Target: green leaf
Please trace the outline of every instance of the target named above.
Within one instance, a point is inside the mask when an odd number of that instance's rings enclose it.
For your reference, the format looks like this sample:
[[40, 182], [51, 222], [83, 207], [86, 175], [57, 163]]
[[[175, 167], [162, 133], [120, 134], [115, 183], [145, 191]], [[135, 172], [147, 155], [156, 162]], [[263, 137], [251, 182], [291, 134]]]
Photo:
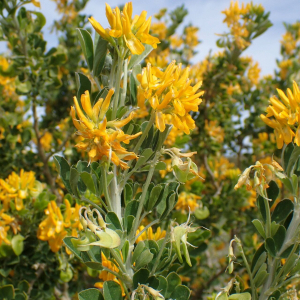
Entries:
[[89, 70], [92, 71], [93, 69], [94, 52], [93, 47], [93, 42], [92, 38], [90, 34], [87, 30], [83, 29], [77, 28], [77, 32], [85, 59], [87, 63]]
[[283, 244], [286, 234], [286, 230], [284, 226], [280, 225], [277, 231], [273, 237], [277, 251], [279, 251], [281, 248]]
[[77, 97], [80, 107], [81, 105], [81, 101], [80, 103], [81, 95], [84, 94], [88, 89], [90, 95], [91, 93], [91, 83], [88, 77], [81, 73], [77, 73], [76, 71], [75, 76], [77, 88]]
[[109, 212], [107, 213], [105, 218], [106, 222], [107, 223], [109, 224], [109, 228], [113, 229], [114, 230], [118, 229], [119, 230], [123, 231], [123, 229], [117, 216], [114, 212]]
[[154, 153], [152, 149], [151, 148], [148, 148], [144, 149], [136, 163], [134, 167], [134, 170], [138, 170], [141, 166], [145, 164], [153, 154]]
[[139, 203], [137, 200], [133, 200], [129, 202], [128, 202], [127, 206], [126, 204], [124, 219], [125, 218], [126, 221], [128, 217], [130, 215], [134, 216], [135, 214], [136, 216], [137, 209], [138, 211]]
[[82, 172], [81, 174], [80, 172], [80, 176], [82, 180], [86, 186], [93, 194], [97, 194], [97, 191], [96, 184], [90, 173], [86, 172]]
[[296, 166], [296, 164], [300, 156], [300, 147], [296, 146], [295, 146], [291, 155], [289, 159], [286, 171], [288, 177], [291, 177], [293, 174], [294, 170]]
[[273, 201], [269, 201], [269, 205], [271, 208], [277, 198], [279, 194], [279, 189], [277, 183], [274, 181], [272, 180], [268, 183], [269, 187], [267, 189], [267, 194], [268, 198], [272, 200]]
[[267, 215], [265, 204], [264, 198], [262, 196], [258, 196], [257, 201], [258, 202], [256, 202], [262, 217], [264, 222], [266, 222], [266, 213]]
[[20, 82], [18, 78], [15, 80], [15, 84], [17, 92], [22, 93], [20, 94], [25, 94], [29, 93], [32, 89], [32, 85], [31, 85], [30, 81], [22, 82]]
[[19, 233], [18, 235], [14, 235], [11, 241], [12, 248], [15, 254], [18, 256], [22, 253], [24, 248], [24, 244], [23, 242], [25, 238], [21, 235]]
[[75, 238], [73, 237], [65, 237], [63, 240], [68, 249], [80, 260], [81, 260], [81, 256], [80, 254], [81, 252], [75, 248], [71, 240]]
[[122, 295], [122, 291], [120, 285], [117, 283], [113, 281], [105, 281], [103, 285], [103, 290], [104, 300], [121, 300], [123, 299]]
[[254, 276], [258, 270], [261, 266], [261, 265], [265, 263], [267, 257], [267, 253], [265, 252], [263, 252], [260, 256], [255, 264], [253, 269], [252, 271], [252, 275]]
[[188, 300], [190, 296], [190, 291], [188, 287], [182, 285], [178, 285], [172, 293], [170, 297], [171, 299], [178, 300]]
[[181, 280], [179, 276], [174, 272], [171, 272], [167, 277], [168, 286], [167, 291], [165, 296], [166, 298], [170, 298], [171, 295], [175, 289], [175, 288], [181, 284]]
[[124, 261], [126, 261], [129, 253], [129, 245], [130, 247], [129, 242], [130, 241], [126, 240], [122, 248], [122, 253]]
[[15, 296], [14, 288], [13, 285], [5, 285], [1, 287], [0, 288], [0, 299], [9, 300], [13, 300]]
[[290, 213], [294, 210], [294, 206], [293, 202], [289, 199], [285, 199], [281, 201], [280, 201], [275, 208], [272, 214], [271, 219], [277, 223], [278, 223], [286, 219]]
[[140, 241], [136, 246], [133, 253], [132, 260], [133, 263], [136, 262], [137, 259], [143, 251], [145, 247], [145, 243], [142, 241]]
[[99, 290], [94, 288], [90, 288], [92, 289], [89, 289], [79, 292], [78, 297], [79, 300], [104, 300], [103, 296]]
[[143, 268], [143, 269], [138, 270], [133, 276], [133, 286], [135, 290], [137, 288], [139, 284], [146, 284], [149, 277], [150, 273], [148, 270]]
[[153, 49], [154, 48], [150, 45], [147, 44], [143, 46], [145, 46], [145, 50], [139, 55], [133, 55], [130, 60], [128, 67], [129, 70], [133, 68], [136, 65], [142, 62], [144, 58], [146, 58]]
[[258, 270], [257, 274], [254, 279], [254, 283], [257, 288], [261, 286], [267, 279], [269, 274], [268, 275], [267, 271], [263, 270], [261, 272], [259, 271]]
[[125, 206], [127, 206], [127, 205], [133, 198], [133, 190], [131, 185], [127, 183], [125, 186], [124, 191], [124, 198]]
[[282, 254], [281, 252], [280, 258], [288, 258], [291, 253], [293, 249], [294, 245], [289, 246]]
[[67, 161], [62, 157], [58, 156], [54, 156], [54, 161], [59, 173], [64, 184], [67, 189], [71, 194], [72, 192], [72, 191], [69, 180], [70, 180], [70, 167]]
[[284, 151], [284, 168], [285, 172], [287, 171], [287, 167], [289, 162], [289, 160], [294, 149], [294, 147], [293, 143], [291, 143], [287, 145]]
[[256, 219], [252, 221], [253, 224], [257, 230], [260, 235], [265, 239], [266, 237], [265, 233], [264, 228], [260, 220]]
[[127, 218], [126, 225], [126, 229], [128, 235], [133, 227], [133, 225], [135, 218], [135, 217], [131, 215], [130, 214]]
[[166, 204], [166, 208], [164, 212], [161, 216], [160, 218], [161, 220], [168, 216], [168, 215], [173, 209], [176, 203], [178, 198], [177, 191], [176, 189], [176, 191], [172, 191], [167, 197]]
[[29, 289], [30, 285], [26, 280], [24, 280], [18, 283], [18, 289], [23, 292], [27, 293]]
[[31, 13], [37, 16], [36, 20], [35, 18], [35, 23], [37, 26], [36, 31], [40, 31], [44, 26], [46, 23], [46, 19], [44, 15], [42, 13], [33, 11]]
[[158, 200], [163, 189], [161, 185], [157, 185], [153, 187], [150, 193], [150, 195], [147, 202], [146, 201], [145, 205], [147, 211], [151, 211], [155, 206]]
[[271, 256], [276, 257], [276, 249], [275, 242], [273, 238], [267, 238], [265, 241], [265, 245], [266, 249]]
[[107, 54], [107, 51], [108, 41], [105, 40], [100, 37], [99, 37], [95, 51], [94, 56], [93, 71], [93, 75], [97, 78], [100, 74], [103, 68], [105, 62], [105, 58]]
[[138, 258], [137, 256], [135, 268], [137, 270], [143, 267], [152, 261], [153, 257], [153, 255], [150, 251], [149, 249], [145, 249], [140, 255]]
[[251, 294], [249, 293], [238, 293], [240, 294], [236, 294], [230, 295], [228, 299], [231, 300], [251, 300]]
[[80, 177], [80, 173], [73, 167], [71, 167], [70, 172], [70, 183], [71, 189], [73, 193], [72, 194], [76, 197], [80, 199], [80, 196], [78, 192], [78, 181]]
[[98, 262], [88, 261], [86, 261], [84, 262], [86, 266], [94, 270], [96, 270], [101, 271], [103, 268], [102, 264]]
[[290, 272], [294, 267], [299, 260], [299, 255], [295, 253], [294, 252], [291, 256], [286, 262], [283, 266], [283, 274], [281, 275], [285, 275], [289, 273], [290, 273]]
[[165, 295], [167, 291], [168, 284], [166, 278], [160, 275], [158, 276], [157, 277], [158, 281], [159, 279], [159, 285], [157, 289], [158, 290], [159, 290], [162, 295], [165, 296]]

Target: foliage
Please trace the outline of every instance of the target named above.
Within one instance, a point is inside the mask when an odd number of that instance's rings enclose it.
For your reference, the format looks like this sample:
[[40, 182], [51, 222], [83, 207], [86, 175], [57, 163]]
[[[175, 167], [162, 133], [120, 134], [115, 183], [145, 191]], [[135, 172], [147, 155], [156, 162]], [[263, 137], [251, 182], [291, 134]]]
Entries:
[[6, 42], [9, 52], [0, 56], [0, 196], [0, 298], [9, 299], [250, 299], [297, 299], [299, 288], [299, 193], [298, 189], [299, 163], [299, 77], [300, 23], [285, 24], [286, 31], [281, 41], [281, 58], [277, 60], [278, 69], [272, 75], [261, 78], [259, 64], [242, 53], [272, 25], [263, 7], [252, 3], [242, 4], [232, 1], [229, 8], [223, 11], [227, 31], [219, 36], [217, 44], [220, 49], [219, 53], [211, 53], [201, 62], [191, 63], [199, 45], [198, 28], [183, 21], [188, 12], [183, 5], [172, 11], [161, 9], [154, 17], [153, 23], [144, 10], [140, 15], [132, 16], [132, 2], [112, 9], [107, 3], [105, 12], [110, 26], [104, 29], [95, 17], [81, 14], [88, 0], [55, 0], [59, 17], [52, 26], [58, 36], [58, 47], [49, 49], [43, 36], [46, 20], [41, 12], [29, 9], [29, 2], [37, 8], [44, 4], [37, 0], [3, 0], [0, 4], [0, 40]]

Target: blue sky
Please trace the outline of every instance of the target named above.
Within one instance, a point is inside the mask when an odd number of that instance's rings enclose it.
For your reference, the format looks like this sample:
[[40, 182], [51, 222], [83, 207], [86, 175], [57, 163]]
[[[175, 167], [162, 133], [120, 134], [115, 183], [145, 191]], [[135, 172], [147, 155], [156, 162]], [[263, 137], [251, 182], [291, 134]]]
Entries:
[[[226, 25], [222, 22], [224, 15], [220, 12], [230, 6], [230, 0], [153, 0], [149, 1], [137, 0], [133, 0], [133, 14], [139, 14], [143, 10], [148, 11], [148, 16], [153, 15], [161, 9], [165, 7], [171, 10], [183, 4], [185, 5], [189, 12], [185, 19], [185, 24], [191, 23], [200, 28], [199, 37], [202, 43], [197, 48], [198, 53], [193, 62], [200, 61], [208, 54], [209, 50], [219, 51], [215, 43], [217, 39], [216, 33], [222, 33], [227, 30]], [[246, 55], [252, 56], [254, 60], [258, 61], [262, 70], [262, 75], [272, 74], [276, 66], [276, 58], [280, 58], [280, 40], [285, 31], [283, 22], [292, 23], [300, 19], [300, 0], [254, 0], [253, 3], [257, 4], [261, 3], [264, 7], [266, 11], [271, 11], [270, 19], [273, 24], [263, 35], [254, 40], [253, 44], [245, 51]], [[48, 40], [48, 49], [52, 46], [56, 46], [56, 38], [55, 34], [51, 34], [49, 29], [53, 21], [59, 16], [55, 10], [56, 4], [50, 0], [40, 0], [41, 4], [41, 11], [46, 17], [47, 23], [44, 29], [45, 40]], [[105, 15], [105, 2], [107, 2], [113, 7], [126, 2], [119, 0], [90, 0], [84, 11], [86, 14], [91, 15], [105, 27], [108, 25]], [[3, 41], [0, 45], [0, 51], [2, 52], [6, 49]], [[38, 9], [30, 5], [32, 9]]]

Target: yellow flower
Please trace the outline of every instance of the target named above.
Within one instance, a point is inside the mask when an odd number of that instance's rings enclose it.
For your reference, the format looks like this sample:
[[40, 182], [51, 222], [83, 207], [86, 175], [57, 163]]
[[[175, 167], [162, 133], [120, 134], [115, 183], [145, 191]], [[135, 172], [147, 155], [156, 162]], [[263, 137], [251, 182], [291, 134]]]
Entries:
[[288, 70], [293, 64], [292, 60], [288, 59], [287, 60], [281, 61], [278, 65], [280, 69], [280, 75], [281, 79], [285, 80], [287, 76]]
[[38, 239], [44, 241], [48, 241], [50, 248], [53, 252], [57, 252], [61, 247], [63, 243], [63, 239], [68, 233], [67, 229], [70, 227], [71, 235], [77, 237], [77, 229], [81, 231], [82, 226], [79, 220], [79, 210], [81, 206], [77, 204], [72, 208], [68, 200], [65, 199], [65, 212], [66, 213], [62, 214], [60, 209], [55, 202], [56, 201], [51, 201], [45, 211], [47, 218], [39, 224], [39, 228], [37, 234]]
[[[138, 241], [149, 240], [153, 240], [157, 241], [165, 237], [166, 233], [166, 231], [164, 230], [162, 231], [160, 227], [157, 228], [155, 233], [153, 233], [153, 231], [152, 227], [150, 227], [145, 231], [136, 239], [136, 243], [140, 242]], [[136, 237], [145, 227], [144, 226], [140, 226], [136, 233]]]
[[20, 172], [20, 176], [13, 172], [10, 174], [6, 180], [0, 179], [0, 199], [3, 203], [4, 210], [8, 210], [11, 200], [14, 199], [16, 210], [22, 210], [24, 206], [22, 201], [27, 198], [31, 194], [37, 192], [36, 187], [37, 183], [35, 179], [35, 173], [31, 171], [26, 173], [23, 169]]
[[258, 82], [259, 78], [259, 74], [261, 70], [258, 65], [258, 62], [254, 63], [256, 64], [251, 64], [251, 65], [248, 71], [248, 77], [250, 81], [253, 85], [256, 85]]
[[157, 37], [161, 40], [164, 40], [166, 38], [167, 28], [165, 23], [163, 22], [156, 22], [158, 23], [153, 23], [151, 26], [151, 31], [154, 35], [159, 36]]
[[[115, 90], [111, 89], [104, 100], [101, 97], [92, 108], [89, 93], [87, 90], [81, 97], [81, 104], [83, 109], [86, 114], [84, 114], [80, 107], [76, 97], [74, 99], [75, 108], [71, 106], [71, 114], [74, 124], [83, 140], [76, 144], [75, 147], [88, 152], [90, 162], [104, 159], [112, 161], [115, 165], [120, 166], [124, 169], [128, 168], [128, 166], [122, 159], [127, 160], [136, 159], [137, 157], [134, 152], [127, 152], [125, 148], [121, 146], [121, 142], [128, 144], [133, 139], [140, 135], [142, 133], [140, 132], [134, 135], [126, 135], [120, 128], [127, 124], [134, 116], [133, 112], [126, 118], [122, 120], [107, 121], [106, 116], [105, 115], [109, 108], [111, 98]], [[76, 112], [79, 119], [76, 118]]]
[[[122, 290], [122, 295], [125, 296], [125, 292], [123, 288], [123, 285], [121, 284], [120, 283], [116, 276], [108, 271], [104, 270], [102, 270], [99, 275], [99, 279], [103, 280], [100, 282], [95, 283], [95, 287], [102, 289], [105, 281], [114, 281], [120, 285]], [[102, 266], [116, 273], [120, 272], [119, 271], [118, 267], [108, 259], [106, 257], [102, 251], [101, 253], [101, 261]], [[120, 252], [121, 257], [122, 257], [122, 253]]]
[[15, 222], [15, 218], [10, 216], [9, 215], [4, 213], [4, 209], [0, 210], [0, 247], [3, 241], [5, 243], [8, 245], [12, 244], [11, 243], [9, 239], [7, 237], [7, 232], [9, 231], [10, 227], [10, 225], [13, 230], [14, 234], [16, 234], [19, 229], [20, 231], [20, 229], [19, 225]]
[[146, 49], [142, 43], [151, 45], [153, 48], [157, 48], [157, 44], [160, 43], [159, 39], [150, 35], [149, 33], [151, 24], [151, 17], [146, 20], [147, 12], [143, 11], [140, 16], [136, 15], [132, 20], [132, 2], [127, 2], [124, 6], [122, 13], [119, 8], [112, 9], [107, 3], [106, 6], [106, 16], [111, 27], [105, 29], [92, 17], [88, 19], [96, 31], [103, 39], [107, 40], [113, 44], [111, 45], [116, 45], [116, 42], [119, 43], [118, 39], [121, 38], [123, 42], [120, 44], [125, 44], [132, 54], [140, 54]]
[[194, 26], [189, 26], [185, 28], [185, 34], [186, 34], [185, 38], [185, 42], [189, 47], [193, 48], [199, 44], [197, 33], [199, 30], [200, 29]]
[[175, 206], [175, 209], [180, 210], [183, 212], [181, 213], [189, 212], [189, 211], [193, 212], [199, 207], [199, 203], [198, 205], [197, 200], [201, 199], [201, 197], [196, 195], [192, 193], [181, 192], [178, 197], [178, 201]]
[[45, 132], [45, 134], [43, 134], [40, 140], [40, 142], [42, 146], [45, 151], [50, 151], [51, 149], [51, 143], [53, 139], [53, 137], [51, 133], [49, 132]]
[[249, 8], [249, 4], [245, 7], [243, 2], [241, 7], [240, 9], [238, 1], [234, 2], [235, 1], [231, 1], [229, 9], [227, 9], [221, 12], [227, 17], [223, 20], [223, 22], [228, 24], [226, 25], [229, 26], [233, 24], [238, 22], [241, 14], [245, 14]]
[[[261, 119], [269, 126], [274, 129], [274, 133], [276, 138], [277, 146], [280, 150], [283, 146], [283, 143], [288, 144], [292, 142], [293, 138], [295, 143], [300, 147], [300, 122], [299, 118], [300, 108], [300, 93], [299, 88], [295, 82], [293, 82], [293, 93], [288, 87], [286, 95], [281, 89], [276, 89], [280, 97], [280, 101], [276, 96], [270, 97], [270, 104], [266, 110], [267, 111], [267, 115], [260, 114]], [[293, 130], [294, 128], [298, 128], [294, 131]], [[270, 117], [274, 117], [271, 120]]]
[[41, 8], [40, 1], [41, 0], [32, 0], [31, 3], [35, 6], [39, 8]]
[[219, 126], [217, 126], [218, 122], [216, 120], [212, 121], [205, 120], [205, 129], [210, 137], [214, 140], [219, 143], [222, 143], [224, 140], [224, 130]]
[[203, 95], [204, 91], [197, 92], [203, 82], [198, 82], [195, 86], [191, 87], [191, 81], [188, 77], [189, 73], [189, 68], [182, 70], [182, 64], [176, 65], [174, 60], [166, 69], [164, 72], [148, 63], [146, 68], [143, 68], [142, 73], [137, 75], [137, 78], [141, 84], [138, 88], [138, 106], [144, 108], [146, 99], [155, 112], [155, 121], [157, 128], [161, 131], [165, 131], [165, 124], [172, 124], [175, 127], [189, 135], [190, 130], [195, 128], [195, 123], [189, 114], [190, 111], [198, 111], [198, 106], [203, 100], [199, 98]]
[[282, 45], [288, 55], [291, 54], [296, 47], [297, 41], [294, 37], [291, 32], [287, 32], [282, 36], [283, 40], [281, 42]]

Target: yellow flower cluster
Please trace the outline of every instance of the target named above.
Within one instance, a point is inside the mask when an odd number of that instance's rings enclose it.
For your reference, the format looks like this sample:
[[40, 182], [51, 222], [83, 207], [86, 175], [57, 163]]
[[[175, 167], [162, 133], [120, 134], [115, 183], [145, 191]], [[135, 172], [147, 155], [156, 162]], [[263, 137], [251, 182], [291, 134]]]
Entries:
[[[15, 78], [13, 78], [5, 76], [0, 76], [0, 85], [3, 86], [2, 95], [2, 96], [5, 100], [7, 97], [16, 96], [15, 93]], [[1, 56], [0, 57], [0, 67], [3, 71], [7, 71], [9, 67], [9, 63], [7, 59], [5, 57]]]
[[15, 207], [18, 211], [24, 208], [23, 200], [27, 198], [30, 193], [33, 197], [38, 192], [37, 185], [40, 183], [36, 181], [35, 177], [35, 173], [31, 171], [26, 173], [22, 168], [19, 175], [14, 172], [12, 172], [6, 180], [0, 179], [0, 199], [2, 203], [5, 210], [9, 210], [11, 200], [14, 200]]
[[284, 60], [279, 63], [278, 66], [280, 69], [280, 76], [282, 80], [285, 80], [287, 76], [288, 70], [293, 64], [292, 60], [290, 59], [286, 59], [288, 60]]
[[233, 36], [236, 44], [239, 49], [243, 49], [249, 46], [251, 42], [247, 41], [247, 39], [249, 37], [249, 33], [246, 27], [246, 21], [245, 19], [242, 25], [240, 22], [240, 18], [248, 12], [251, 6], [248, 3], [245, 8], [244, 4], [243, 2], [241, 7], [239, 7], [239, 5], [238, 1], [234, 2], [235, 1], [231, 1], [230, 7], [222, 12], [226, 16], [223, 22], [228, 24], [227, 25], [230, 29]]
[[200, 205], [196, 202], [202, 197], [196, 195], [192, 193], [181, 192], [178, 197], [178, 201], [175, 206], [175, 209], [179, 210], [183, 213], [190, 212], [188, 211], [194, 212], [199, 206]]
[[142, 43], [151, 45], [153, 48], [157, 48], [157, 44], [160, 43], [159, 39], [150, 35], [149, 33], [151, 24], [151, 17], [146, 20], [147, 12], [143, 11], [140, 16], [136, 15], [132, 20], [132, 2], [127, 2], [124, 6], [122, 13], [119, 8], [112, 9], [107, 3], [106, 6], [106, 16], [111, 27], [105, 29], [92, 17], [88, 19], [98, 34], [104, 39], [110, 42], [114, 46], [116, 46], [116, 42], [122, 41], [120, 45], [126, 44], [127, 48], [131, 51], [132, 54], [140, 54], [146, 49]]
[[205, 120], [205, 129], [208, 135], [214, 140], [219, 143], [222, 143], [224, 140], [224, 134], [225, 136], [224, 130], [222, 127], [218, 126], [218, 122], [217, 120], [211, 121]]
[[228, 179], [233, 179], [237, 177], [241, 172], [239, 168], [235, 168], [235, 164], [230, 162], [226, 157], [220, 156], [222, 157], [218, 158], [209, 161], [209, 165], [213, 172], [214, 176], [214, 178], [220, 182], [220, 181], [230, 178]]
[[296, 47], [297, 42], [297, 38], [296, 40], [291, 32], [287, 32], [282, 36], [283, 40], [281, 42], [282, 45], [288, 55], [290, 55]]
[[160, 40], [164, 40], [166, 38], [167, 30], [166, 24], [163, 22], [156, 22], [151, 25], [151, 33], [157, 36]]
[[55, 201], [51, 201], [45, 211], [47, 218], [40, 223], [39, 228], [37, 234], [38, 239], [44, 241], [48, 241], [50, 248], [53, 252], [57, 252], [61, 247], [63, 243], [63, 238], [70, 232], [72, 236], [77, 237], [77, 230], [82, 230], [82, 226], [80, 222], [79, 215], [79, 210], [81, 206], [76, 203], [75, 207], [71, 207], [70, 202], [65, 198], [65, 206], [66, 206], [64, 214], [62, 214], [60, 207], [58, 207]]
[[[283, 143], [287, 144], [291, 143], [293, 139], [297, 146], [300, 146], [300, 91], [298, 86], [296, 82], [293, 82], [293, 93], [288, 87], [286, 95], [281, 89], [276, 89], [280, 97], [281, 101], [275, 96], [270, 98], [270, 105], [266, 108], [267, 115], [260, 114], [261, 119], [269, 126], [274, 129], [277, 145], [280, 150], [283, 146]], [[271, 119], [269, 118], [274, 117]]]
[[190, 130], [195, 128], [195, 122], [189, 114], [190, 111], [198, 111], [198, 106], [203, 100], [199, 98], [203, 95], [204, 91], [197, 92], [203, 82], [199, 82], [192, 87], [189, 78], [189, 68], [182, 70], [182, 64], [176, 65], [174, 60], [164, 71], [152, 66], [148, 62], [147, 67], [143, 68], [142, 73], [137, 75], [137, 78], [141, 84], [138, 88], [138, 106], [144, 110], [146, 99], [155, 112], [155, 121], [157, 128], [161, 131], [165, 131], [165, 124], [173, 124], [174, 127], [188, 134], [190, 133]]
[[0, 247], [3, 241], [5, 243], [8, 245], [12, 244], [11, 243], [7, 236], [9, 230], [11, 227], [15, 235], [19, 229], [20, 229], [18, 224], [16, 223], [15, 218], [8, 215], [9, 214], [4, 213], [5, 210], [4, 209], [0, 210]]
[[252, 63], [251, 62], [250, 67], [248, 71], [248, 77], [250, 81], [253, 85], [256, 85], [257, 84], [259, 79], [259, 75], [261, 70], [259, 67], [258, 62], [254, 63], [256, 64]]
[[[138, 243], [140, 241], [149, 240], [153, 240], [157, 241], [165, 237], [166, 233], [166, 231], [161, 229], [159, 226], [154, 234], [152, 227], [150, 227], [145, 231], [136, 239], [136, 243]], [[141, 226], [140, 226], [136, 233], [137, 236], [145, 227], [143, 225]]]
[[[125, 148], [121, 146], [121, 142], [128, 144], [133, 139], [140, 135], [142, 133], [140, 132], [134, 135], [126, 135], [120, 128], [127, 124], [133, 117], [135, 113], [131, 113], [128, 117], [122, 120], [107, 121], [106, 114], [109, 108], [110, 103], [114, 90], [110, 89], [104, 101], [101, 97], [92, 108], [89, 93], [87, 90], [81, 97], [81, 104], [86, 116], [83, 112], [80, 107], [76, 97], [74, 99], [75, 108], [71, 106], [71, 114], [74, 125], [78, 131], [77, 133], [84, 139], [75, 145], [75, 147], [88, 152], [90, 162], [100, 160], [104, 158], [110, 161], [124, 169], [128, 168], [128, 166], [122, 159], [127, 160], [136, 159], [137, 157], [134, 152], [127, 152]], [[76, 118], [76, 112], [79, 119]]]

